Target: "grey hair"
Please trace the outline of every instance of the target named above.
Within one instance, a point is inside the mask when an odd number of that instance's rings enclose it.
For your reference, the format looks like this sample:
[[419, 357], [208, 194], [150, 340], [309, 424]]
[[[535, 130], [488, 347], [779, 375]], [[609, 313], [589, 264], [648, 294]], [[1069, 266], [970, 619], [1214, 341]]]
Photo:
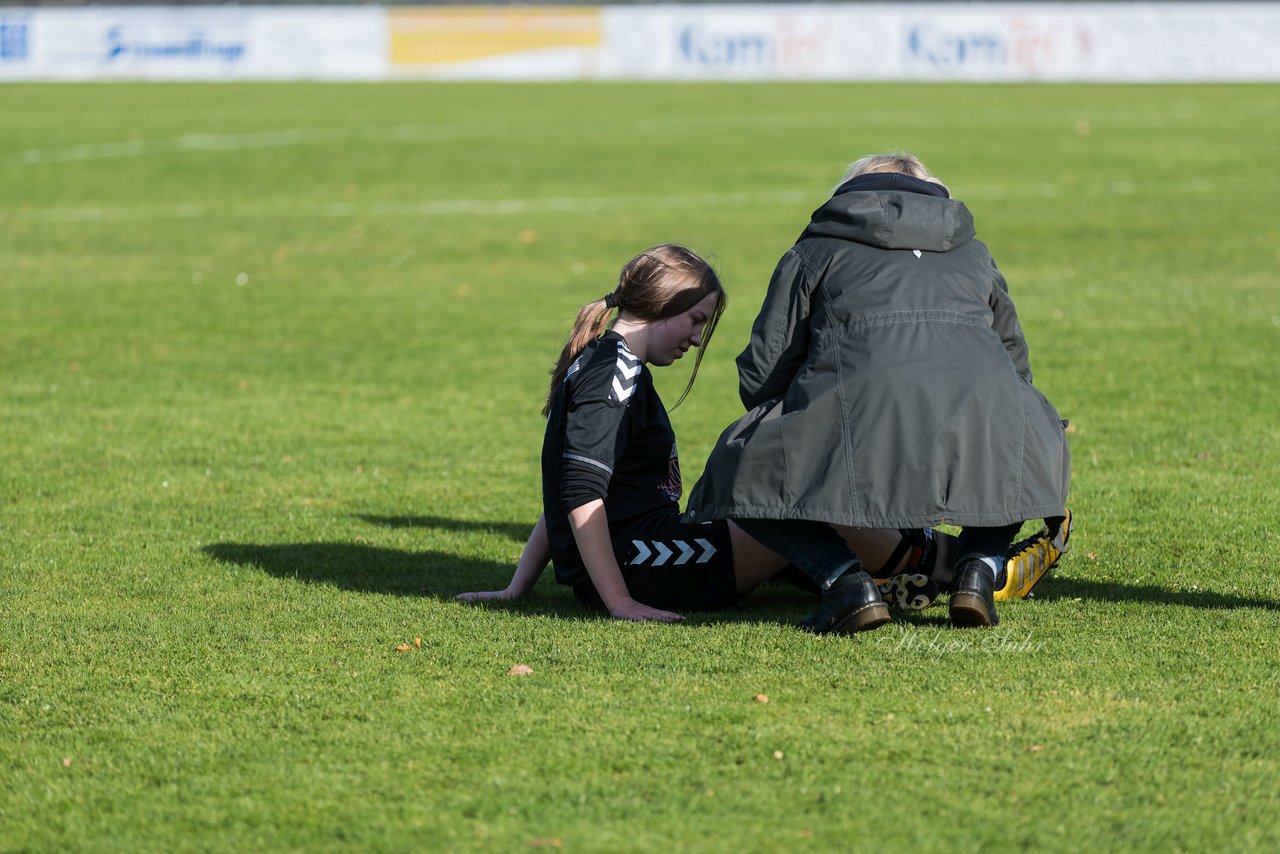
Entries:
[[932, 174], [917, 156], [907, 151], [895, 151], [890, 153], [868, 155], [859, 159], [848, 166], [836, 187], [837, 188], [853, 178], [870, 173], [900, 173], [936, 184], [946, 189], [946, 185]]

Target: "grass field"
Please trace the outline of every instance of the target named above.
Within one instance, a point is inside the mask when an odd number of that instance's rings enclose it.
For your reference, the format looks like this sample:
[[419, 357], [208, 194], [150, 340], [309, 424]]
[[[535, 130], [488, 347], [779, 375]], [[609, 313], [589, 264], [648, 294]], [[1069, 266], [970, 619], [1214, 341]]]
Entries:
[[[0, 86], [0, 851], [495, 850], [657, 851], [1276, 850], [1280, 845], [1280, 580], [1277, 575], [1280, 451], [1280, 87], [439, 85]], [[996, 631], [954, 631], [936, 608], [861, 637], [814, 639], [793, 629], [809, 601], [778, 591], [674, 627], [596, 619], [546, 576], [529, 599], [507, 607], [464, 607], [454, 593], [504, 585], [540, 504], [537, 467], [545, 377], [577, 305], [611, 290], [620, 263], [644, 246], [675, 239], [715, 257], [732, 299], [692, 395], [673, 415], [690, 484], [719, 430], [739, 414], [734, 366], [770, 272], [848, 160], [898, 145], [916, 150], [970, 207], [1017, 300], [1038, 384], [1072, 422], [1074, 547], [1034, 600], [1003, 606]], [[688, 375], [679, 367], [657, 373], [669, 402]]]

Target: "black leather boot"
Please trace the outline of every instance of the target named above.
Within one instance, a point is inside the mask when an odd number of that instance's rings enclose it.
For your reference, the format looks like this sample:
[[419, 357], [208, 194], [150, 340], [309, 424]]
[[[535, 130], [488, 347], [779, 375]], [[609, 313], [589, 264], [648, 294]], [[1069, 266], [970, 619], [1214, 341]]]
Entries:
[[961, 562], [956, 568], [956, 574], [949, 606], [951, 623], [961, 627], [987, 627], [997, 625], [998, 619], [994, 599], [994, 580], [989, 566], [981, 560], [971, 559]]
[[817, 611], [799, 624], [802, 628], [817, 634], [851, 634], [876, 628], [891, 621], [890, 612], [873, 580], [863, 569], [850, 569], [845, 572], [823, 593]]

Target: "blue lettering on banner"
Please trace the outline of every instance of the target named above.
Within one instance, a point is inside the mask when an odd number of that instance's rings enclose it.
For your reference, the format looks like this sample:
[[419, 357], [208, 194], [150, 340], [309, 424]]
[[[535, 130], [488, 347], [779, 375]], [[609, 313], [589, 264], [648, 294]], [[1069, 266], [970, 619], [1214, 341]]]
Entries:
[[193, 60], [214, 60], [233, 64], [242, 59], [246, 51], [246, 45], [243, 41], [231, 40], [219, 41], [199, 30], [169, 39], [129, 37], [122, 32], [122, 27], [117, 26], [108, 30], [106, 61], [111, 62], [123, 58], [130, 57], [142, 60], [159, 59]]
[[29, 24], [26, 20], [0, 19], [0, 62], [23, 61], [28, 58], [29, 50]]
[[761, 33], [728, 33], [705, 29], [689, 24], [680, 31], [678, 39], [680, 53], [686, 62], [708, 69], [767, 69], [773, 66], [775, 47], [772, 37]]
[[1001, 66], [1006, 62], [1007, 48], [1004, 40], [1000, 35], [992, 33], [962, 33], [950, 32], [926, 25], [917, 25], [909, 31], [907, 41], [909, 55], [924, 61], [935, 68], [944, 70], [978, 66]]

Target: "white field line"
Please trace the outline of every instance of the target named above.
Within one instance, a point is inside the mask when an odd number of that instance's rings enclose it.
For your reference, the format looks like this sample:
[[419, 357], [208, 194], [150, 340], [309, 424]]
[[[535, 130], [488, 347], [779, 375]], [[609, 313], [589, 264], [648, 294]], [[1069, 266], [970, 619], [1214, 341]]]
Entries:
[[[293, 128], [254, 133], [189, 133], [175, 138], [86, 143], [69, 146], [25, 149], [6, 159], [19, 166], [32, 166], [188, 153], [220, 153], [353, 142], [376, 143], [402, 143], [443, 141], [474, 138], [479, 139], [544, 137], [568, 133], [561, 127], [542, 129], [515, 126], [502, 122], [483, 122], [440, 124], [412, 124], [366, 129], [347, 127], [313, 128]], [[623, 133], [666, 134], [673, 130], [672, 121], [641, 119], [628, 121], [617, 129]], [[786, 124], [800, 120], [790, 117], [760, 116], [756, 117], [733, 117], [723, 120], [728, 126]], [[708, 124], [707, 119], [695, 119], [679, 122], [684, 129], [696, 124]]]
[[44, 148], [28, 149], [17, 154], [15, 162], [25, 166], [79, 162], [158, 155], [186, 151], [230, 151], [292, 146], [309, 141], [320, 141], [313, 131], [289, 130], [258, 134], [189, 134], [170, 140], [137, 140], [118, 142], [89, 143], [56, 148]]
[[[473, 198], [433, 199], [365, 203], [335, 202], [308, 206], [296, 203], [211, 205], [185, 204], [162, 206], [100, 206], [41, 208], [24, 207], [14, 210], [0, 210], [0, 222], [96, 223], [231, 219], [250, 220], [358, 219], [364, 217], [423, 217], [508, 216], [542, 214], [585, 215], [642, 211], [791, 207], [816, 208], [826, 198], [823, 189], [713, 193], [485, 199]], [[1187, 181], [1140, 184], [1130, 181], [1102, 181], [1086, 186], [1061, 187], [1050, 183], [984, 187], [965, 194], [972, 201], [1006, 201], [1048, 199], [1100, 199], [1139, 196], [1165, 197], [1247, 190], [1236, 183], [1207, 179], [1192, 179]], [[1280, 179], [1250, 180], [1247, 191], [1270, 194], [1280, 189]]]
[[0, 211], [0, 221], [18, 221], [96, 223], [178, 220], [231, 219], [279, 220], [286, 219], [332, 219], [379, 217], [501, 216], [536, 214], [567, 214], [571, 215], [678, 209], [689, 210], [794, 205], [815, 199], [813, 192], [775, 191], [636, 196], [556, 197], [500, 199], [445, 199], [363, 204], [339, 202], [319, 204], [313, 207], [294, 205], [259, 205], [207, 206], [188, 204], [170, 206], [80, 207], [39, 209], [27, 208], [11, 212]]
[[474, 125], [401, 125], [370, 131], [344, 127], [326, 128], [294, 128], [254, 133], [191, 133], [168, 139], [138, 140], [78, 144], [62, 147], [25, 149], [13, 156], [11, 162], [21, 166], [31, 166], [183, 153], [216, 153], [329, 144], [348, 141], [365, 142], [401, 142], [438, 141], [501, 133], [501, 128], [493, 124]]

